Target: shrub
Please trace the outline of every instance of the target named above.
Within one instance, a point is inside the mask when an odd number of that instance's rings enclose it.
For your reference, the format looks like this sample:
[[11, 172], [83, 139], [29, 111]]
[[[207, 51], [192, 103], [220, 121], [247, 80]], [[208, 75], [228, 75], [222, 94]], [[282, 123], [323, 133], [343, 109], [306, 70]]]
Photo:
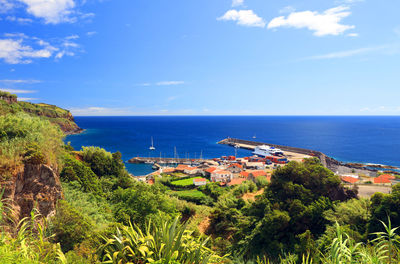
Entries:
[[59, 242], [63, 251], [66, 252], [73, 249], [75, 245], [79, 244], [90, 236], [93, 226], [89, 219], [80, 212], [67, 203], [66, 201], [60, 200], [58, 202], [55, 216], [51, 219], [52, 229], [53, 233], [55, 234], [54, 238], [55, 242]]

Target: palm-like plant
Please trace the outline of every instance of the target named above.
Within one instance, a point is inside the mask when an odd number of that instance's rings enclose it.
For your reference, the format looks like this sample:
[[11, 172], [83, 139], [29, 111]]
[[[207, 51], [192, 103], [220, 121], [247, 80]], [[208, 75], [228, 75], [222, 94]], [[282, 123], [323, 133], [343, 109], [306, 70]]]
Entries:
[[150, 221], [147, 223], [144, 232], [136, 225], [131, 224], [127, 227], [123, 227], [120, 231], [118, 228], [116, 234], [111, 238], [105, 238], [106, 243], [101, 249], [104, 256], [104, 263], [151, 263], [170, 264], [174, 263], [187, 264], [195, 264], [220, 263], [221, 258], [215, 255], [212, 250], [206, 247], [208, 239], [197, 238], [193, 236], [193, 232], [187, 229], [187, 224], [179, 224], [179, 216], [171, 220], [165, 220], [161, 219], [159, 223], [155, 224]]
[[377, 232], [372, 234], [378, 235], [376, 236], [378, 237], [371, 242], [377, 243], [376, 244], [376, 246], [380, 252], [385, 252], [386, 254], [385, 258], [388, 260], [387, 263], [392, 263], [392, 260], [395, 255], [398, 255], [398, 248], [397, 246], [400, 242], [397, 237], [396, 231], [399, 227], [392, 228], [390, 217], [388, 217], [388, 222], [387, 226], [383, 221], [380, 221], [382, 224], [385, 230], [384, 232]]

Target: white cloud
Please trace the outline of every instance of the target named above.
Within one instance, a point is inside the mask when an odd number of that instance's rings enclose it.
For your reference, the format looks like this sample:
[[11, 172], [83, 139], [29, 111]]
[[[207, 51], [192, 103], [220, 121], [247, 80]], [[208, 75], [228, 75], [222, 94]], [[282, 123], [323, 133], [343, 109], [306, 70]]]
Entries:
[[184, 81], [160, 81], [162, 82], [157, 82], [156, 85], [159, 86], [166, 86], [177, 85], [181, 85], [185, 83]]
[[7, 0], [0, 0], [0, 13], [7, 13], [9, 11], [14, 8], [14, 4]]
[[75, 20], [70, 16], [73, 14], [73, 10], [76, 4], [73, 0], [17, 0], [27, 5], [27, 12], [36, 17], [44, 19], [45, 23], [54, 24], [65, 22], [72, 22]]
[[75, 43], [70, 40], [62, 39], [55, 39], [51, 41], [55, 42], [51, 44], [43, 40], [36, 37], [29, 37], [22, 33], [15, 33], [11, 34], [3, 34], [8, 38], [0, 39], [0, 59], [3, 59], [6, 63], [13, 64], [28, 64], [33, 62], [33, 59], [48, 58], [55, 56], [56, 59], [61, 58], [65, 55], [70, 56], [75, 56], [75, 51], [79, 49], [79, 45]]
[[18, 97], [18, 101], [31, 101], [40, 100], [37, 98], [30, 98], [20, 97], [22, 98]]
[[347, 36], [352, 37], [357, 37], [360, 35], [357, 33], [350, 33], [348, 34], [347, 35]]
[[334, 59], [350, 57], [354, 56], [368, 53], [378, 51], [383, 51], [385, 50], [389, 52], [394, 51], [395, 47], [390, 45], [383, 45], [381, 46], [373, 47], [369, 47], [356, 49], [337, 52], [330, 53], [321, 55], [313, 56], [306, 58], [306, 60], [313, 60], [330, 59]]
[[16, 94], [26, 94], [37, 93], [37, 91], [35, 90], [28, 90], [14, 89], [0, 88], [0, 90], [11, 93]]
[[218, 18], [217, 19], [217, 20], [230, 21], [236, 21], [238, 25], [252, 27], [265, 27], [266, 23], [265, 23], [264, 19], [255, 14], [252, 10], [241, 10], [237, 11], [238, 10], [231, 10], [227, 11], [224, 15]]
[[87, 32], [86, 35], [88, 36], [92, 36], [98, 33], [95, 31], [89, 31], [91, 32]]
[[232, 7], [242, 6], [244, 4], [244, 0], [232, 0]]
[[71, 108], [70, 110], [73, 115], [78, 116], [116, 116], [121, 115], [119, 116], [129, 115], [133, 115], [132, 111], [130, 109], [126, 108], [111, 108], [95, 106], [91, 106], [93, 107], [75, 108]]
[[6, 79], [2, 79], [4, 80], [0, 80], [0, 83], [15, 84], [33, 84], [42, 82], [43, 81], [31, 79], [25, 80], [20, 79], [16, 80]]
[[310, 11], [294, 12], [290, 13], [287, 17], [283, 16], [277, 17], [271, 20], [268, 25], [268, 29], [273, 29], [281, 27], [306, 28], [314, 32], [314, 36], [338, 35], [342, 34], [348, 30], [356, 27], [352, 25], [348, 25], [340, 24], [341, 20], [351, 15], [349, 7], [343, 6], [339, 6], [334, 8], [329, 9], [321, 13], [314, 11]]
[[285, 7], [280, 10], [279, 9], [279, 13], [283, 14], [286, 13], [292, 13], [296, 11], [296, 9], [292, 6], [287, 6]]
[[79, 36], [75, 34], [73, 35], [68, 36], [64, 39], [69, 40], [79, 39]]
[[366, 0], [338, 0], [334, 2], [337, 4], [353, 4], [361, 2], [363, 2]]
[[41, 58], [48, 58], [52, 56], [53, 50], [47, 48], [39, 49], [35, 49], [30, 46], [22, 44], [22, 39], [17, 40], [11, 39], [0, 39], [0, 58], [3, 59], [6, 63], [13, 64], [27, 64], [32, 62], [32, 59]]
[[33, 20], [28, 18], [23, 18], [12, 16], [8, 16], [4, 19], [8, 20], [6, 21], [17, 22], [21, 24], [28, 24], [33, 22]]

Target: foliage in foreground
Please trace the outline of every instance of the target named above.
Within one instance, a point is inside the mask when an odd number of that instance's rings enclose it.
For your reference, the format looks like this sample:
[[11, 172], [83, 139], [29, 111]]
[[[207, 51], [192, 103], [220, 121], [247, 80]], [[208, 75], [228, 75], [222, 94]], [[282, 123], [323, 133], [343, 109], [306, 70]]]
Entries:
[[11, 172], [24, 161], [34, 163], [42, 163], [51, 165], [53, 168], [57, 169], [59, 164], [58, 158], [62, 150], [63, 143], [62, 140], [64, 136], [60, 129], [49, 122], [38, 117], [32, 117], [26, 114], [18, 114], [12, 115], [0, 116], [0, 168], [2, 173]]
[[148, 221], [143, 231], [136, 225], [131, 224], [127, 227], [123, 227], [121, 231], [118, 229], [116, 234], [111, 238], [106, 239], [106, 243], [103, 248], [104, 252], [104, 263], [148, 263], [171, 264], [195, 264], [218, 263], [221, 259], [210, 249], [206, 247], [208, 239], [197, 238], [193, 236], [193, 232], [187, 229], [187, 224], [179, 224], [179, 216], [171, 220], [161, 220], [156, 224]]

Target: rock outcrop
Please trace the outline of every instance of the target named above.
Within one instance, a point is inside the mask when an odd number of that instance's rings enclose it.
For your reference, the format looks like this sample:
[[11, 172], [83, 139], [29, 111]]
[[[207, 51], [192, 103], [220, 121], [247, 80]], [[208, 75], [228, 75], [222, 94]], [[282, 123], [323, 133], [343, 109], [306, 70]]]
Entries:
[[13, 210], [13, 218], [18, 221], [25, 217], [30, 215], [31, 211], [35, 208], [45, 217], [52, 215], [55, 211], [57, 201], [63, 197], [59, 176], [53, 169], [46, 165], [25, 164], [23, 168], [10, 179], [1, 185], [5, 188], [4, 193], [4, 199], [9, 202]]

